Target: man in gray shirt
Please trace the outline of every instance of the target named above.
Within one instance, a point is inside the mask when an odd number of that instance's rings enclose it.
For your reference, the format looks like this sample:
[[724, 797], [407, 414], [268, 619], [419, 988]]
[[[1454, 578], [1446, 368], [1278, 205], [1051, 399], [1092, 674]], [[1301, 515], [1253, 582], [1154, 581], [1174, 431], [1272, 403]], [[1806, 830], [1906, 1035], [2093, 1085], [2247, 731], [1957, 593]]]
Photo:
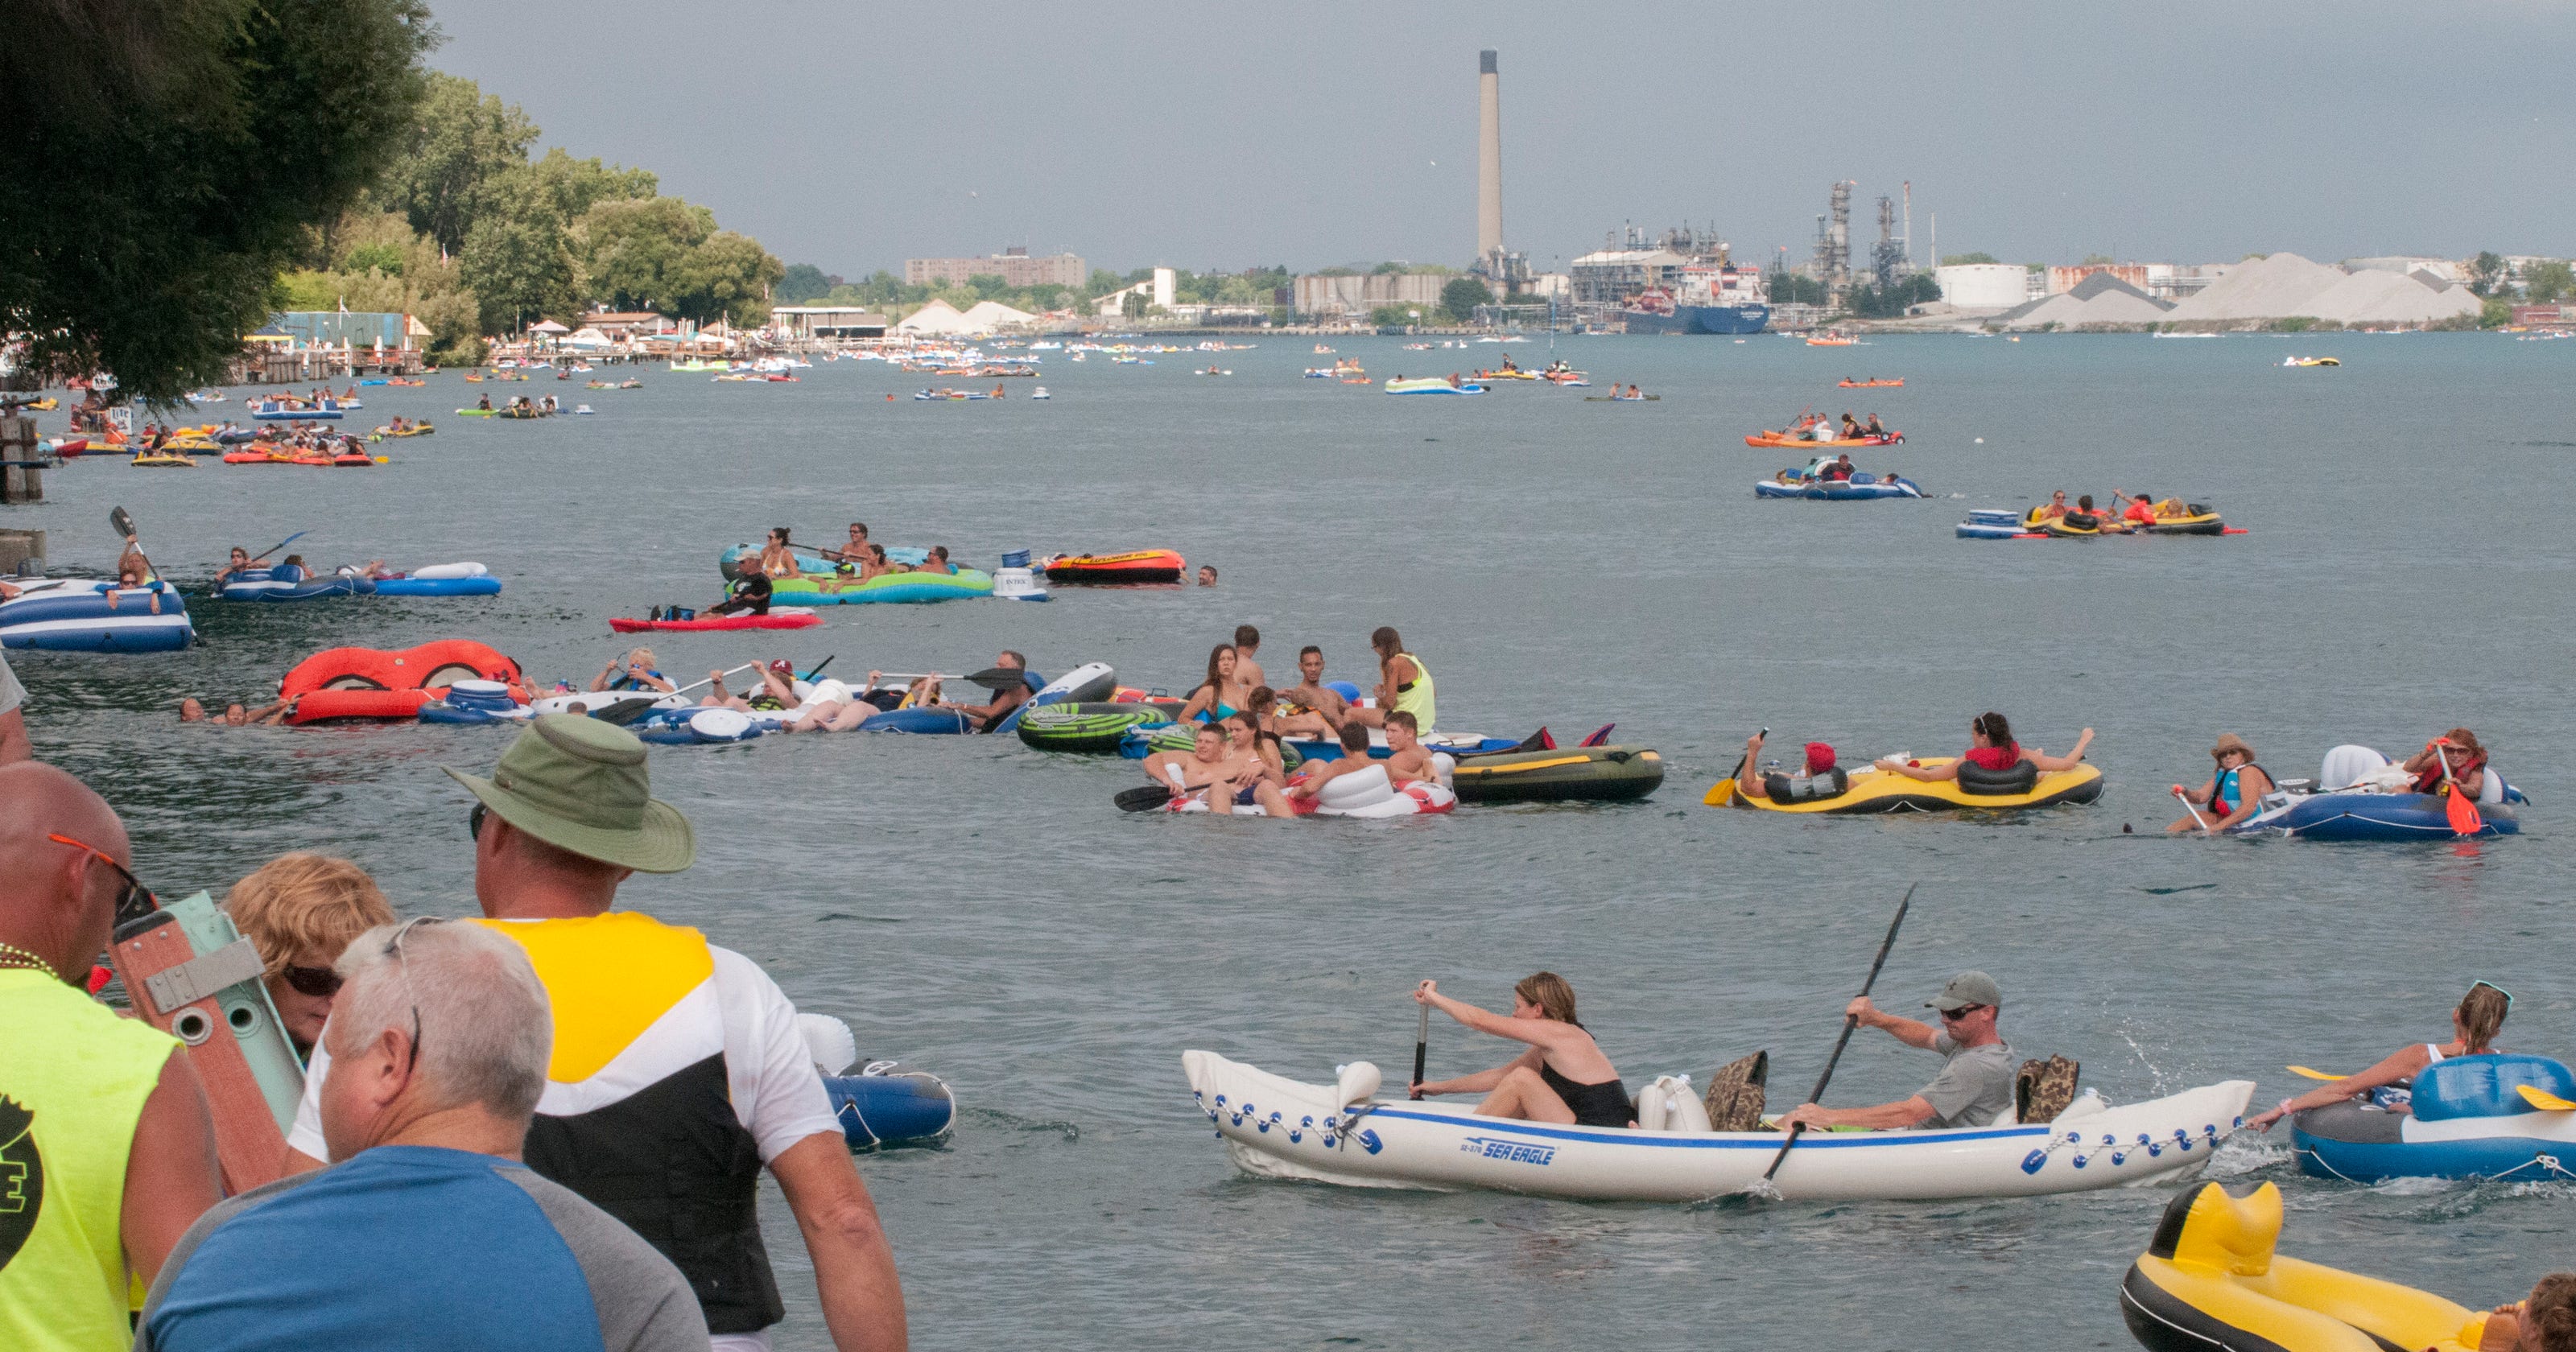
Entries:
[[1809, 1127], [1858, 1126], [1872, 1129], [1976, 1127], [1990, 1125], [2013, 1108], [2015, 1070], [2012, 1051], [1997, 1029], [2001, 993], [1990, 975], [1972, 970], [1953, 977], [1928, 1007], [1939, 1011], [1940, 1027], [1879, 1011], [1866, 996], [1854, 998], [1845, 1012], [1861, 1026], [1883, 1029], [1907, 1045], [1943, 1053], [1946, 1063], [1931, 1083], [1907, 1099], [1863, 1108], [1831, 1109], [1805, 1103], [1778, 1120], [1784, 1131], [1801, 1122]]

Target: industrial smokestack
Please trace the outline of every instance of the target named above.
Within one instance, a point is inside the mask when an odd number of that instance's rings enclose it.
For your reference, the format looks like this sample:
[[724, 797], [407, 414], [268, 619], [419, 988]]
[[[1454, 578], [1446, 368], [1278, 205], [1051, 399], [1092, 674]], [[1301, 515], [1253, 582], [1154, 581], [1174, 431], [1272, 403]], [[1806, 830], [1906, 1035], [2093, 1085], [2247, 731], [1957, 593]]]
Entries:
[[1478, 223], [1478, 257], [1499, 273], [1500, 254], [1503, 250], [1499, 94], [1497, 51], [1488, 49], [1480, 52], [1480, 125]]

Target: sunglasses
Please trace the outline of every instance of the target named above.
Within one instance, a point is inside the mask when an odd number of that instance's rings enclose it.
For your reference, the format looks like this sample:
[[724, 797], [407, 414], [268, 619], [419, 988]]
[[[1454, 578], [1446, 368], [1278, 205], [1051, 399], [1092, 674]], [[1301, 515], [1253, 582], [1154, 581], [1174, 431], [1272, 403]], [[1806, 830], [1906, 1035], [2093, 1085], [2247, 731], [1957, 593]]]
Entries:
[[2496, 991], [2506, 999], [2508, 1010], [2512, 1007], [2514, 996], [2504, 988], [2490, 981], [2481, 979], [2474, 982], [2471, 989], [2473, 991], [2478, 987], [2482, 986]]
[[1941, 1018], [1946, 1021], [1954, 1021], [1963, 1020], [1975, 1013], [1988, 1007], [1980, 1004], [1971, 1004], [1955, 1010], [1946, 1010], [1940, 1011]]
[[401, 924], [387, 942], [385, 954], [401, 965], [407, 994], [410, 998], [413, 1029], [407, 1057], [406, 1076], [416, 1069], [422, 1028], [416, 995], [409, 980], [407, 960], [402, 953], [402, 944], [410, 932], [419, 925], [441, 923], [441, 917], [415, 917]]
[[343, 980], [334, 969], [323, 967], [313, 967], [290, 964], [283, 968], [281, 975], [293, 990], [308, 997], [327, 998], [335, 995], [343, 985]]
[[83, 851], [105, 864], [117, 874], [123, 883], [116, 899], [114, 923], [119, 926], [151, 913], [160, 907], [157, 897], [129, 870], [105, 852], [80, 840], [60, 834], [49, 834], [48, 839]]
[[477, 801], [468, 816], [469, 838], [479, 840], [479, 835], [489, 814], [489, 807]]

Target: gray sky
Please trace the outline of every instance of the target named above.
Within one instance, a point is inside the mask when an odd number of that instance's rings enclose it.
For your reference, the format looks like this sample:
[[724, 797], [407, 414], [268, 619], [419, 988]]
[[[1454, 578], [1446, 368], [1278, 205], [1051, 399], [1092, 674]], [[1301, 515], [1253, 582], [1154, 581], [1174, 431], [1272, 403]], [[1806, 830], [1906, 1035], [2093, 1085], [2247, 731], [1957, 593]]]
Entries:
[[703, 203], [784, 258], [854, 277], [917, 256], [1073, 250], [1096, 267], [1298, 268], [1388, 257], [1464, 264], [1474, 252], [1476, 51], [1501, 52], [1506, 243], [1555, 269], [1620, 225], [1714, 224], [1744, 259], [1803, 258], [1832, 179], [1855, 178], [1855, 256], [1875, 237], [1875, 197], [1913, 181], [1918, 254], [1938, 213], [1940, 250], [2061, 263], [2115, 248], [2123, 260], [2206, 262], [2284, 248], [2322, 259], [2381, 253], [2576, 253], [2576, 107], [2554, 75], [2576, 52], [2576, 5], [2564, 0], [2129, 5], [1827, 3], [1648, 8], [1525, 3], [1072, 4], [572, 3], [432, 0], [448, 42], [431, 61], [527, 108], [552, 145], [656, 170], [665, 190]]

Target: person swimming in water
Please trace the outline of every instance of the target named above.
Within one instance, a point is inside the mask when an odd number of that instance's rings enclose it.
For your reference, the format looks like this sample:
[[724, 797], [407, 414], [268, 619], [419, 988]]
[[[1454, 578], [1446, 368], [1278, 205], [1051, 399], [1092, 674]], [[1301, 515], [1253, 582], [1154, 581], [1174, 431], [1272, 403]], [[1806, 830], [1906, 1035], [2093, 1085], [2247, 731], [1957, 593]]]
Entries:
[[1474, 1110], [1478, 1115], [1568, 1125], [1620, 1128], [1634, 1126], [1633, 1105], [1612, 1063], [1576, 1017], [1575, 993], [1563, 977], [1543, 970], [1515, 984], [1513, 1013], [1504, 1017], [1438, 993], [1435, 980], [1422, 980], [1413, 996], [1417, 1003], [1439, 1010], [1472, 1030], [1529, 1044], [1529, 1050], [1500, 1067], [1455, 1079], [1411, 1085], [1412, 1097], [1481, 1092], [1487, 1095]]

